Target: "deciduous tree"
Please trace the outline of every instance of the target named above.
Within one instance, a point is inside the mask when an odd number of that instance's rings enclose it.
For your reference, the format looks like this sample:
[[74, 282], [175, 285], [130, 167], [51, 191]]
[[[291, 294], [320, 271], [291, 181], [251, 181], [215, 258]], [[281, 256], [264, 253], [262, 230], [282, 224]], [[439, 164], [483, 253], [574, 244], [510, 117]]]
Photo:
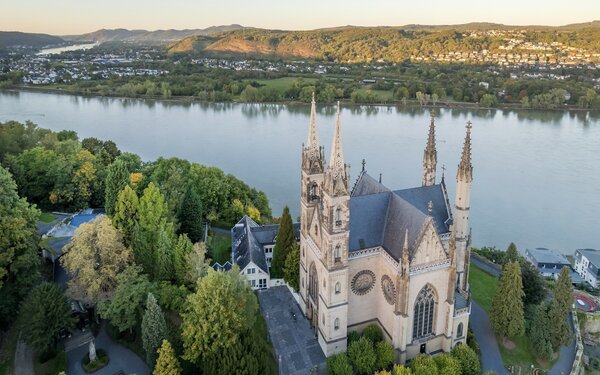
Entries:
[[351, 343], [348, 348], [347, 354], [352, 364], [359, 374], [372, 374], [376, 368], [377, 357], [372, 342], [364, 336], [359, 339]]
[[65, 254], [61, 258], [62, 265], [71, 278], [68, 284], [67, 292], [73, 298], [81, 300], [95, 306], [99, 301], [110, 297], [117, 285], [117, 277], [126, 267], [132, 263], [133, 258], [130, 250], [123, 245], [121, 233], [113, 227], [109, 217], [101, 215], [88, 223], [82, 224], [76, 231], [70, 243], [62, 249]]
[[457, 359], [460, 365], [462, 375], [479, 375], [481, 372], [481, 367], [478, 355], [469, 346], [465, 345], [457, 345], [451, 350], [451, 355]]
[[387, 342], [383, 341], [379, 341], [374, 345], [376, 356], [376, 368], [383, 369], [387, 368], [394, 360], [394, 350], [392, 345]]
[[134, 244], [134, 240], [137, 230], [137, 218], [139, 207], [139, 200], [135, 191], [128, 185], [119, 192], [115, 207], [115, 212], [113, 218], [113, 225], [122, 231], [124, 242], [127, 246], [131, 246]]
[[418, 375], [438, 375], [438, 369], [433, 357], [425, 354], [420, 354], [411, 361], [410, 366], [413, 374]]
[[434, 357], [435, 364], [436, 363], [439, 375], [461, 375], [462, 371], [458, 359], [449, 354], [445, 353]]
[[504, 266], [497, 290], [493, 300], [490, 312], [490, 320], [495, 333], [504, 339], [508, 337], [512, 338], [524, 334], [524, 316], [523, 295], [520, 265], [518, 262], [507, 262]]
[[335, 355], [328, 357], [327, 360], [327, 371], [328, 375], [353, 375], [354, 373], [348, 357], [345, 353], [340, 353]]

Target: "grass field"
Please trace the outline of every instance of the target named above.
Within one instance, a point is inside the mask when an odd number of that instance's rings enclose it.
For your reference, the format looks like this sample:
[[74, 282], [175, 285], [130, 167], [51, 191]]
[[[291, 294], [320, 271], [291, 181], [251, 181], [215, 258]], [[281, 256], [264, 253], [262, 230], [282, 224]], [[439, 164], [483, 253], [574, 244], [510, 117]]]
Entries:
[[489, 312], [498, 284], [498, 278], [471, 264], [469, 271], [469, 281], [472, 297], [486, 312]]
[[367, 88], [359, 88], [361, 89], [357, 89], [354, 91], [359, 93], [364, 94], [368, 91], [369, 91], [376, 95], [379, 101], [384, 102], [390, 101], [394, 99], [393, 96], [393, 91], [391, 90], [375, 90]]
[[[290, 88], [293, 82], [299, 78], [297, 77], [282, 77], [284, 78], [272, 79], [260, 80], [256, 80], [256, 82], [267, 87], [275, 88], [282, 93], [286, 91], [289, 87]], [[313, 83], [318, 80], [314, 78], [302, 78], [304, 82], [309, 83]]]
[[57, 218], [54, 214], [46, 212], [42, 212], [39, 218], [39, 220], [45, 223], [49, 223], [53, 222]]

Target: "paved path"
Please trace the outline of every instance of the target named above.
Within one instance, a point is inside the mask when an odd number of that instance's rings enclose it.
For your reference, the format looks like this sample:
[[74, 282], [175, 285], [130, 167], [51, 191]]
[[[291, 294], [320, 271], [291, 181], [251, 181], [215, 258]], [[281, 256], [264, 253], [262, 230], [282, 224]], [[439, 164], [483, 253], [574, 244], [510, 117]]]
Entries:
[[[96, 375], [113, 375], [122, 370], [126, 374], [149, 375], [150, 372], [145, 362], [134, 353], [121, 345], [112, 341], [106, 332], [104, 323], [99, 334], [96, 338], [96, 349], [102, 349], [106, 351], [110, 359], [109, 365], [94, 373]], [[88, 350], [88, 346], [84, 345], [67, 353], [68, 368], [67, 373], [70, 375], [86, 375], [82, 367], [81, 362], [85, 354]]]
[[480, 347], [480, 352], [482, 368], [483, 371], [494, 371], [500, 375], [507, 374], [503, 364], [496, 338], [493, 332], [486, 312], [474, 301], [472, 300], [470, 320], [470, 326]]
[[33, 365], [34, 355], [33, 351], [26, 345], [24, 341], [18, 340], [15, 352], [15, 356], [14, 367], [15, 365], [14, 374], [17, 375], [34, 375], [34, 369]]
[[[258, 295], [262, 313], [265, 318], [270, 338], [273, 344], [276, 357], [279, 363], [279, 374], [285, 375], [292, 374], [309, 374], [313, 368], [317, 368], [319, 374], [325, 374], [326, 369], [325, 358], [307, 319], [303, 315], [289, 290], [286, 286], [279, 286], [260, 291]], [[295, 320], [292, 316], [292, 312], [297, 316]]]
[[571, 371], [573, 363], [575, 359], [576, 351], [576, 341], [574, 337], [574, 327], [572, 318], [569, 313], [569, 323], [571, 327], [571, 331], [573, 332], [573, 342], [569, 346], [565, 346], [561, 347], [558, 361], [555, 364], [548, 373], [550, 375], [554, 375], [569, 374]]

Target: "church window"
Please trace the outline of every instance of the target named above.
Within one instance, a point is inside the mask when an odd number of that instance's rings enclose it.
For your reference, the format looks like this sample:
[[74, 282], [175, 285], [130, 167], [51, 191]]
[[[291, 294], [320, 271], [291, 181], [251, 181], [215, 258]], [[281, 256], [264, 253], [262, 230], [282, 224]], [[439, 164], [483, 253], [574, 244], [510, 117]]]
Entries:
[[334, 329], [337, 330], [338, 330], [340, 325], [340, 321], [339, 318], [335, 318], [334, 323]]
[[323, 288], [326, 288], [326, 281], [324, 278], [323, 283]]
[[340, 244], [336, 245], [334, 253], [334, 261], [337, 263], [341, 261], [341, 250], [340, 252], [341, 246], [339, 245]]
[[342, 212], [341, 208], [338, 207], [336, 210], [335, 217], [335, 224], [336, 226], [340, 226], [342, 223]]
[[464, 327], [462, 322], [460, 323], [459, 324], [457, 328], [457, 338], [459, 338], [463, 337], [463, 327]]
[[324, 326], [325, 324], [325, 316], [323, 313], [322, 318], [322, 322]]
[[341, 290], [341, 286], [340, 282], [337, 282], [335, 285], [335, 294], [340, 294]]
[[316, 224], [314, 227], [315, 235], [318, 235], [318, 227]]
[[430, 285], [426, 285], [419, 293], [416, 299], [414, 307], [413, 324], [413, 339], [421, 338], [433, 334], [436, 303], [435, 293]]
[[317, 188], [318, 186], [316, 182], [313, 182], [313, 183], [310, 188], [310, 197], [309, 197], [311, 201], [314, 200], [315, 200], [318, 198], [317, 193]]

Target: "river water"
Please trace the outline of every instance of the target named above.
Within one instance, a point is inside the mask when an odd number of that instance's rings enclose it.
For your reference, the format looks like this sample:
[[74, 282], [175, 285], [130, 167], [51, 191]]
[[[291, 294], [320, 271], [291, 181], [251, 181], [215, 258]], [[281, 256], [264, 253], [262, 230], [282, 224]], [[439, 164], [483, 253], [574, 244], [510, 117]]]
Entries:
[[[464, 137], [464, 127], [467, 120], [473, 121], [472, 135], [474, 176], [471, 204], [471, 222], [474, 244], [478, 246], [494, 245], [504, 249], [513, 240], [522, 251], [527, 247], [553, 247], [569, 255], [577, 248], [600, 248], [600, 115], [574, 112], [437, 109], [438, 177], [444, 164], [451, 202], [454, 198], [455, 176]], [[54, 130], [76, 130], [79, 136], [114, 140], [122, 150], [137, 153], [145, 160], [174, 156], [218, 167], [267, 193], [274, 215], [279, 215], [284, 205], [289, 205], [295, 218], [299, 213], [300, 159], [301, 144], [306, 141], [309, 113], [309, 105], [225, 104], [160, 102], [128, 99], [93, 98], [65, 95], [25, 92], [0, 92], [0, 120], [31, 120], [40, 126]], [[369, 173], [376, 178], [382, 173], [383, 183], [393, 189], [417, 186], [421, 184], [422, 160], [429, 124], [429, 110], [414, 108], [342, 106], [341, 121], [346, 161], [351, 164], [352, 180], [357, 176], [363, 157]], [[321, 142], [328, 158], [336, 110], [330, 106], [319, 106], [318, 122]]]
[[35, 54], [42, 56], [44, 55], [59, 54], [63, 52], [67, 52], [81, 50], [87, 50], [99, 45], [101, 43], [94, 43], [78, 44], [61, 47], [49, 48], [43, 49]]

